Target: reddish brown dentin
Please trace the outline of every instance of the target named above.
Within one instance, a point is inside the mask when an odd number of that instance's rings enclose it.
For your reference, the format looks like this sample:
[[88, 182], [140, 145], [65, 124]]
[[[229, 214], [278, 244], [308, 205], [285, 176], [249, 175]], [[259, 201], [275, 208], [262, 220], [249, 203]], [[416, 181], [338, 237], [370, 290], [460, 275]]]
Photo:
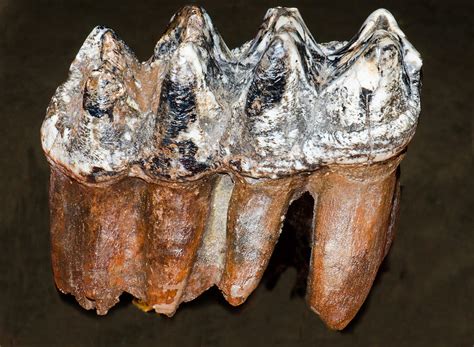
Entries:
[[138, 298], [145, 298], [145, 278], [144, 273], [145, 255], [143, 251], [146, 240], [147, 223], [143, 216], [146, 210], [147, 184], [140, 179], [125, 179], [113, 184], [113, 189], [87, 186], [69, 178], [60, 171], [52, 168], [50, 182], [51, 235], [52, 253], [52, 263], [55, 280], [58, 287], [62, 292], [73, 294], [82, 306], [87, 309], [97, 308], [97, 314], [104, 314], [117, 302], [121, 293], [125, 291]]
[[225, 267], [219, 286], [228, 302], [233, 305], [241, 305], [257, 286], [269, 261], [275, 245], [278, 240], [286, 211], [293, 197], [300, 194], [305, 181], [299, 176], [281, 179], [266, 181], [251, 180], [240, 177], [236, 177], [234, 189], [229, 206], [228, 223], [227, 249]]
[[74, 294], [80, 304], [87, 309], [96, 308], [99, 314], [105, 314], [117, 301], [123, 291], [129, 292], [139, 300], [141, 307], [169, 315], [173, 315], [181, 300], [203, 233], [209, 210], [209, 199], [214, 179], [208, 178], [193, 182], [151, 184], [137, 178], [126, 178], [105, 187], [86, 186], [69, 178], [57, 169], [51, 171], [50, 203], [51, 209], [52, 258], [55, 279], [58, 287], [62, 292]]
[[316, 201], [315, 208], [313, 240], [307, 298], [309, 305], [326, 323], [331, 328], [341, 330], [348, 324], [359, 310], [368, 295], [378, 269], [390, 245], [393, 234], [392, 230], [398, 207], [394, 202], [398, 202], [396, 185], [398, 185], [395, 171], [401, 158], [399, 157], [387, 163], [334, 170], [319, 177], [315, 175], [309, 179], [308, 186]]

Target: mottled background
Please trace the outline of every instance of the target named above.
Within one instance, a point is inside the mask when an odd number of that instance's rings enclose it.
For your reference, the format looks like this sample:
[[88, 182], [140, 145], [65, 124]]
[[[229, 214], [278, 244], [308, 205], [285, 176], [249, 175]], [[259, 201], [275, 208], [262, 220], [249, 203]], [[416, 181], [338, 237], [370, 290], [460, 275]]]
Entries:
[[0, 346], [128, 346], [132, 345], [189, 346], [472, 346], [474, 342], [474, 251], [472, 181], [472, 108], [473, 51], [472, 2], [440, 1], [348, 1], [328, 0], [291, 2], [251, 1], [202, 1], [228, 45], [234, 47], [254, 37], [267, 8], [280, 4], [299, 8], [308, 26], [318, 41], [348, 40], [355, 34], [367, 16], [380, 6], [391, 10], [410, 40], [421, 53], [424, 60], [423, 108], [419, 128], [402, 165], [403, 197], [398, 235], [390, 253], [383, 265], [368, 299], [356, 318], [344, 332], [330, 332], [305, 304], [301, 284], [294, 263], [303, 268], [307, 260], [304, 245], [295, 238], [295, 222], [304, 226], [304, 201], [299, 201], [290, 218], [264, 281], [246, 304], [239, 308], [231, 308], [214, 289], [190, 304], [184, 304], [172, 319], [138, 311], [127, 296], [104, 318], [80, 308], [71, 297], [59, 294], [54, 287], [50, 265], [47, 191], [49, 170], [40, 147], [39, 130], [48, 103], [56, 87], [66, 79], [69, 65], [85, 38], [95, 25], [102, 24], [114, 28], [142, 60], [148, 59], [156, 42], [173, 13], [182, 5], [181, 1], [36, 1], [0, 0], [0, 146], [1, 150], [0, 211]]

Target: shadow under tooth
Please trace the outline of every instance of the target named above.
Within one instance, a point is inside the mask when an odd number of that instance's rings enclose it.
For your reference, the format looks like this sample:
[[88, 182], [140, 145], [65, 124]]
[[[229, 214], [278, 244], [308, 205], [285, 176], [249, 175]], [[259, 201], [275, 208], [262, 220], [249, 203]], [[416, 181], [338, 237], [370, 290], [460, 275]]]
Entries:
[[232, 305], [241, 305], [257, 286], [268, 263], [280, 233], [283, 220], [291, 199], [295, 196], [303, 184], [300, 177], [296, 177], [260, 182], [250, 182], [241, 177], [237, 177], [229, 206], [227, 224], [228, 222], [227, 251], [224, 272], [219, 287], [228, 302]]
[[211, 208], [202, 242], [199, 248], [196, 260], [193, 266], [182, 301], [186, 302], [194, 299], [214, 285], [219, 283], [222, 273], [225, 259], [227, 214], [229, 202], [233, 189], [234, 185], [229, 175], [219, 175], [216, 180], [210, 201], [210, 208]]
[[371, 287], [385, 252], [396, 179], [395, 170], [401, 158], [399, 157], [387, 162], [364, 167], [343, 168], [325, 175], [315, 174], [309, 179], [308, 189], [317, 199], [315, 211], [315, 222], [307, 299], [312, 310], [316, 312], [330, 328], [341, 330], [352, 320], [365, 300]]
[[214, 182], [214, 178], [206, 177], [197, 181], [182, 183], [170, 183], [148, 184], [148, 190], [149, 194], [148, 198], [147, 221], [148, 227], [144, 249], [145, 255], [145, 298], [138, 304], [142, 309], [147, 310], [153, 309], [157, 312], [172, 316], [176, 310], [180, 302], [200, 244], [208, 216], [209, 206], [209, 200]]
[[143, 297], [143, 280], [141, 276], [142, 252], [144, 229], [142, 203], [146, 184], [141, 180], [133, 178], [125, 179], [106, 187], [96, 187], [86, 186], [71, 179], [53, 167], [51, 174], [50, 198], [51, 216], [52, 265], [56, 284], [62, 292], [73, 294], [81, 305], [87, 309], [97, 308], [97, 314], [105, 314], [117, 301], [124, 290], [137, 297]]

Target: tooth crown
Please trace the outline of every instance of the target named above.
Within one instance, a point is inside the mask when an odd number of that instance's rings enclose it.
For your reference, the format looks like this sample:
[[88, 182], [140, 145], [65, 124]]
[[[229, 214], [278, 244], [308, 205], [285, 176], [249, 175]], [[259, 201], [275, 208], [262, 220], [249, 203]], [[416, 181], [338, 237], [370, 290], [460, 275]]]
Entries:
[[154, 55], [146, 62], [140, 64], [128, 47], [109, 29], [98, 27], [89, 35], [71, 66], [69, 78], [55, 93], [42, 128], [42, 143], [49, 160], [68, 174], [84, 182], [107, 182], [127, 175], [140, 177], [151, 181], [196, 179], [211, 171], [235, 171], [248, 176], [274, 178], [333, 164], [350, 164], [384, 161], [402, 151], [414, 134], [420, 109], [419, 97], [421, 60], [418, 53], [407, 40], [388, 11], [379, 10], [370, 15], [357, 35], [349, 42], [316, 43], [303, 21], [297, 9], [275, 8], [269, 10], [255, 39], [234, 50], [229, 50], [213, 26], [206, 11], [195, 7], [186, 7], [174, 16], [168, 29], [156, 45]]

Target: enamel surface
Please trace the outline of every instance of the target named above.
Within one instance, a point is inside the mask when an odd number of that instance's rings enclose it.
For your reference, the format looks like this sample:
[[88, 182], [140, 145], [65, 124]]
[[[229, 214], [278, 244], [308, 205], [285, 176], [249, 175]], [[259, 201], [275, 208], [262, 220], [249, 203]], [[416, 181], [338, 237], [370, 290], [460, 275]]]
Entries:
[[316, 169], [324, 165], [367, 163], [384, 161], [402, 151], [414, 134], [420, 109], [419, 97], [421, 60], [418, 53], [407, 40], [388, 10], [378, 10], [369, 16], [357, 35], [348, 42], [317, 43], [305, 25], [297, 9], [275, 8], [269, 10], [256, 37], [241, 47], [229, 50], [214, 27], [205, 11], [195, 7], [185, 7], [173, 17], [168, 29], [156, 45], [154, 54], [147, 62], [139, 63], [129, 48], [109, 28], [97, 27], [89, 35], [71, 66], [68, 80], [58, 88], [51, 102], [41, 130], [43, 148], [50, 161], [75, 178], [85, 182], [104, 182], [128, 175], [147, 179], [186, 180], [197, 178], [208, 172], [231, 170], [248, 176], [273, 178]]

